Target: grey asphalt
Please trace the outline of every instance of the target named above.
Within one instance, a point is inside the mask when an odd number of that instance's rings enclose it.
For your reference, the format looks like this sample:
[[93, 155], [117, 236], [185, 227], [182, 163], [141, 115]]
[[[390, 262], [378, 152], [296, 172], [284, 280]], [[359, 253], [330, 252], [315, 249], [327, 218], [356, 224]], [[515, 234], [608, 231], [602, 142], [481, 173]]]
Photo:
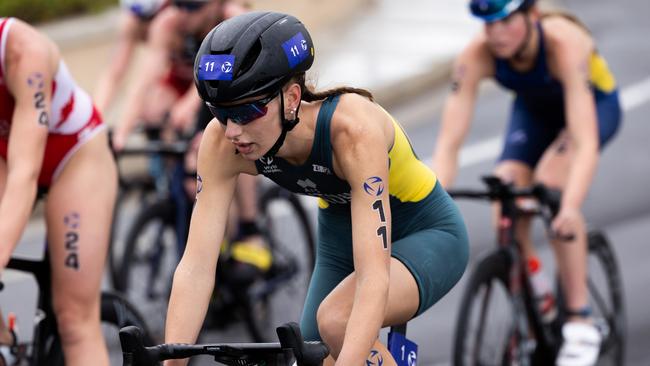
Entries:
[[[341, 26], [339, 35], [331, 31], [333, 41], [325, 46], [351, 51], [343, 57], [340, 67], [329, 71], [324, 66], [319, 72], [319, 85], [324, 87], [341, 82], [352, 85], [369, 87], [381, 94], [387, 89], [386, 103], [390, 105], [390, 111], [404, 124], [419, 156], [428, 159], [433, 148], [439, 116], [439, 105], [446, 90], [425, 83], [416, 84], [449, 63], [449, 57], [416, 54], [429, 48], [435, 50], [451, 33], [464, 39], [479, 27], [464, 18], [447, 17], [462, 29], [446, 33], [430, 43], [411, 35], [431, 32], [426, 14], [436, 14], [436, 2], [414, 1], [410, 7], [401, 7], [389, 0], [372, 2], [376, 8], [366, 16], [375, 16], [376, 22], [365, 18], [354, 24]], [[647, 339], [650, 335], [650, 316], [647, 280], [649, 274], [650, 248], [647, 243], [650, 232], [650, 198], [646, 187], [650, 186], [650, 168], [647, 138], [650, 134], [647, 118], [650, 113], [650, 104], [647, 100], [626, 111], [623, 128], [602, 157], [598, 173], [585, 206], [586, 216], [592, 225], [605, 230], [614, 244], [622, 268], [628, 319], [627, 350], [627, 365], [649, 365], [650, 361]], [[644, 35], [650, 34], [650, 24], [647, 20], [650, 4], [645, 0], [628, 0], [624, 4], [599, 0], [567, 0], [562, 3], [580, 16], [592, 30], [598, 45], [614, 72], [622, 89], [631, 88], [650, 76], [650, 45]], [[420, 365], [449, 364], [454, 321], [467, 275], [451, 292], [430, 310], [409, 324], [409, 336], [420, 345]], [[467, 146], [474, 146], [498, 136], [504, 131], [508, 110], [509, 95], [489, 84], [483, 91], [476, 110], [474, 126], [467, 140]], [[462, 202], [460, 206], [468, 224], [472, 241], [472, 262], [493, 247], [488, 205]], [[16, 285], [16, 293], [0, 292], [0, 303], [21, 313], [19, 319], [28, 319], [32, 309], [33, 287]], [[456, 186], [477, 186], [479, 176], [491, 172], [494, 159], [474, 159], [475, 163], [463, 165]], [[242, 327], [234, 327], [225, 332], [211, 332], [202, 337], [203, 341], [224, 341], [247, 340]], [[391, 79], [394, 72], [402, 70], [404, 78], [412, 82], [412, 88], [398, 90], [399, 79]], [[26, 235], [26, 242], [36, 242], [43, 231], [35, 222]], [[407, 64], [405, 54], [429, 59]], [[119, 359], [119, 347], [112, 339], [112, 359]], [[386, 68], [376, 66], [382, 57], [400, 56], [386, 62]], [[21, 331], [29, 332], [29, 321], [22, 320]], [[462, 42], [460, 38], [454, 38], [453, 48], [457, 51]], [[349, 65], [361, 65], [362, 72], [357, 72]], [[408, 70], [420, 70], [419, 74], [407, 75]], [[38, 252], [38, 247], [23, 249], [28, 252]], [[19, 278], [14, 283], [26, 284], [27, 280]], [[400, 37], [400, 32], [408, 32], [410, 37]], [[451, 14], [462, 7], [451, 6]], [[335, 55], [327, 63], [338, 63]], [[393, 39], [404, 47], [394, 47]], [[438, 23], [446, 21], [443, 17], [435, 19]], [[7, 271], [3, 278], [14, 276]], [[424, 67], [427, 63], [431, 66], [428, 72]], [[198, 364], [210, 364], [206, 359]]]

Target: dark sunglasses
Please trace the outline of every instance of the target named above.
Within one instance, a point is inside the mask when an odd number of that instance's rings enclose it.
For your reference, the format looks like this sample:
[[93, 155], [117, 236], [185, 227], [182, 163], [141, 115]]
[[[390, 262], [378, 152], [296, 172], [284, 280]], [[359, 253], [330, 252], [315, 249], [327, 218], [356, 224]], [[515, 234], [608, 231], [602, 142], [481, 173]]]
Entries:
[[189, 1], [178, 0], [173, 2], [173, 5], [180, 9], [190, 12], [192, 12], [198, 10], [204, 6], [206, 2], [204, 1], [193, 1], [189, 0]]
[[241, 125], [245, 125], [265, 115], [268, 111], [267, 104], [279, 95], [279, 92], [265, 98], [253, 101], [248, 103], [230, 106], [215, 106], [206, 101], [205, 103], [212, 114], [221, 124], [226, 125], [228, 120], [230, 120], [236, 124]]

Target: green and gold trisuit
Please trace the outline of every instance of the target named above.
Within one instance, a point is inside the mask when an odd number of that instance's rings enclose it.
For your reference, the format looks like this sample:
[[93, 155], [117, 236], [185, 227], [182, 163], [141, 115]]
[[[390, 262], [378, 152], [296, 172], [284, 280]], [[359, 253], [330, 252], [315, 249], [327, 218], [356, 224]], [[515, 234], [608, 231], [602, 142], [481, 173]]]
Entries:
[[[389, 190], [392, 220], [392, 247], [391, 256], [402, 262], [412, 273], [418, 285], [420, 300], [416, 316], [429, 308], [451, 289], [462, 276], [468, 260], [468, 239], [465, 226], [459, 211], [453, 201], [436, 181], [435, 174], [417, 158], [406, 135], [397, 122], [393, 120], [395, 131], [394, 143], [389, 152]], [[331, 119], [339, 99], [339, 95], [324, 100], [319, 111], [311, 154], [305, 163], [299, 166], [293, 165], [281, 158], [261, 159], [255, 163], [259, 172], [292, 192], [319, 197], [317, 258], [300, 325], [306, 340], [320, 340], [316, 319], [318, 306], [331, 290], [354, 271], [349, 184], [335, 175], [332, 164], [332, 148], [330, 134]]]

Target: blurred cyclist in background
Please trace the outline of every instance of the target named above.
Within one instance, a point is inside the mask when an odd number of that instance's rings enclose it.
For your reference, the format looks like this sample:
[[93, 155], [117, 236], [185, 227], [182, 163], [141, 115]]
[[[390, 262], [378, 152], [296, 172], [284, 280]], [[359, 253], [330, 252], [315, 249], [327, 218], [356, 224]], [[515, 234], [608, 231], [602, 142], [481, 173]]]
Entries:
[[[37, 190], [47, 195], [44, 202], [48, 249], [51, 267], [52, 301], [66, 363], [73, 366], [93, 365], [108, 366], [109, 360], [100, 325], [100, 286], [108, 245], [110, 227], [117, 186], [116, 167], [108, 146], [104, 125], [88, 94], [77, 86], [62, 60], [57, 46], [26, 23], [12, 18], [0, 18], [0, 273], [6, 266], [25, 229], [37, 196]], [[10, 345], [16, 345], [16, 334], [0, 320], [0, 364], [14, 365], [16, 354], [12, 354]]]
[[[143, 69], [136, 79], [117, 124], [113, 138], [113, 145], [117, 151], [122, 148], [129, 134], [138, 122], [165, 128], [169, 132], [176, 130], [187, 132], [191, 130], [201, 103], [193, 83], [192, 69], [195, 55], [201, 40], [211, 28], [227, 17], [245, 11], [243, 7], [226, 0], [172, 0], [168, 6], [161, 10], [151, 22], [147, 42], [148, 47], [143, 62]], [[167, 126], [160, 126], [165, 121]]]
[[[441, 129], [436, 146], [433, 161], [440, 180], [446, 186], [451, 185], [456, 175], [459, 150], [471, 122], [479, 81], [486, 78], [493, 78], [504, 87], [513, 91], [515, 95], [504, 147], [495, 170], [496, 175], [519, 186], [540, 182], [563, 191], [560, 211], [551, 226], [557, 236], [553, 241], [569, 317], [562, 330], [564, 341], [557, 360], [558, 365], [593, 365], [598, 357], [601, 336], [591, 319], [586, 282], [587, 250], [585, 221], [581, 209], [596, 169], [600, 151], [617, 131], [621, 115], [616, 83], [604, 60], [598, 53], [590, 32], [574, 17], [559, 13], [542, 13], [536, 6], [534, 0], [470, 0], [471, 13], [485, 22], [485, 31], [476, 36], [456, 60], [453, 78], [453, 89], [445, 104]], [[548, 282], [535, 280], [540, 265], [530, 238], [530, 221], [523, 221], [518, 229], [518, 240], [528, 261], [534, 284]], [[535, 288], [542, 312], [552, 317], [555, 310], [549, 286], [540, 285]]]
[[[173, 130], [189, 132], [195, 131], [193, 141], [190, 146], [198, 147], [202, 131], [211, 118], [209, 111], [200, 111], [202, 104], [193, 82], [193, 72], [194, 58], [203, 37], [219, 22], [248, 10], [249, 4], [243, 1], [229, 0], [169, 0], [167, 7], [164, 2], [155, 2], [140, 0], [138, 9], [148, 9], [147, 14], [151, 16], [158, 11], [148, 27], [147, 49], [145, 55], [143, 72], [136, 80], [121, 119], [117, 121], [113, 143], [114, 148], [119, 151], [123, 147], [127, 137], [137, 122], [154, 123], [166, 122], [167, 126], [157, 126], [163, 128], [163, 139], [170, 141]], [[237, 209], [233, 217], [236, 222], [231, 232], [233, 242], [231, 246], [233, 265], [239, 268], [236, 272], [241, 282], [249, 282], [271, 267], [271, 254], [263, 241], [256, 223], [257, 215], [257, 178], [243, 175], [239, 181], [236, 197]], [[191, 207], [194, 197], [196, 149], [190, 148], [183, 167], [179, 165], [175, 171], [172, 192], [179, 208], [178, 217], [179, 222], [184, 222], [186, 213]], [[183, 245], [187, 231], [178, 233]], [[182, 183], [186, 175], [192, 175], [190, 182]], [[134, 9], [135, 0], [131, 0], [129, 9]]]
[[153, 18], [166, 6], [169, 0], [121, 0], [120, 4], [123, 10], [120, 19], [118, 30], [117, 40], [110, 64], [104, 73], [100, 77], [94, 98], [100, 113], [105, 114], [113, 99], [119, 85], [122, 81], [130, 64], [132, 61], [135, 49], [138, 43], [147, 41], [148, 31]]

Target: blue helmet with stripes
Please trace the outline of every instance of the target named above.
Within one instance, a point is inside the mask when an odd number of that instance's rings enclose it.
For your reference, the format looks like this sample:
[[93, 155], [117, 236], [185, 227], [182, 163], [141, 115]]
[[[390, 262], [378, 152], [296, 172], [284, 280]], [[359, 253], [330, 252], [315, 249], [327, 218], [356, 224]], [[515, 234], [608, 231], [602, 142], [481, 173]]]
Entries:
[[494, 22], [502, 19], [517, 11], [524, 11], [530, 8], [535, 2], [535, 0], [470, 0], [469, 7], [472, 14], [486, 22]]

